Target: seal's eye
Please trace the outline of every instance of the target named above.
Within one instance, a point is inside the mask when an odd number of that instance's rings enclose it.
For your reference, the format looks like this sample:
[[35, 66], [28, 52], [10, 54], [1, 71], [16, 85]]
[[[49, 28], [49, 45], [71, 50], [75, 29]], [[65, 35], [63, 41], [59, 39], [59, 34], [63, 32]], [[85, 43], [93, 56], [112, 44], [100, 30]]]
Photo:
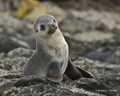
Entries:
[[41, 30], [45, 30], [45, 25], [41, 25]]
[[38, 33], [38, 30], [36, 28], [35, 32]]
[[56, 23], [56, 22], [55, 18], [53, 21]]

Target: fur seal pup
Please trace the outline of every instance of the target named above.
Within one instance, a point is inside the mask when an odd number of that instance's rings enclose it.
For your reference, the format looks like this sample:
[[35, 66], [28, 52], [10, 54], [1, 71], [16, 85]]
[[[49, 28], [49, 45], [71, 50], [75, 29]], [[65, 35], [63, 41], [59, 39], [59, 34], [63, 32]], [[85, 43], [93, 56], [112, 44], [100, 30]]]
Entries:
[[48, 14], [45, 14], [40, 16], [35, 20], [34, 25], [34, 30], [36, 34], [36, 49], [35, 51], [27, 62], [24, 67], [24, 75], [27, 76], [31, 75], [35, 75], [39, 77], [44, 78], [51, 81], [55, 82], [59, 82], [63, 80], [63, 76], [61, 76], [65, 73], [69, 78], [74, 80], [79, 78], [82, 77], [92, 78], [92, 76], [88, 73], [82, 69], [74, 66], [69, 58], [69, 50], [68, 45], [65, 40], [58, 26], [58, 24], [56, 20], [53, 16]]

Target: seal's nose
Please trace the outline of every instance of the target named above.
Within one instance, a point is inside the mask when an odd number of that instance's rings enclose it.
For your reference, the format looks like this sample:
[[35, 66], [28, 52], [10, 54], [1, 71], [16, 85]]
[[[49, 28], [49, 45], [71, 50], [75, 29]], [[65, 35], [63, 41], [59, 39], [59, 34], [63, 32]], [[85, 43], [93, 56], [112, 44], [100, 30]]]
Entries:
[[49, 27], [53, 29], [56, 29], [57, 28], [55, 24], [50, 24]]
[[41, 30], [45, 30], [45, 25], [41, 25]]
[[49, 24], [48, 27], [49, 25], [49, 29], [48, 34], [50, 34], [54, 33], [57, 28], [58, 27], [54, 24]]
[[53, 24], [49, 25], [53, 28], [56, 26]]

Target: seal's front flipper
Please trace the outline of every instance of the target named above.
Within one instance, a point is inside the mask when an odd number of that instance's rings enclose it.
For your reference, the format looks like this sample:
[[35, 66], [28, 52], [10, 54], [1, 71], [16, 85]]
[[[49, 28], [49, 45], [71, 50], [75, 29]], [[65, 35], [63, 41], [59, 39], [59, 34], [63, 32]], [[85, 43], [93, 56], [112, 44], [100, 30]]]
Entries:
[[61, 64], [59, 62], [55, 61], [51, 61], [48, 66], [47, 68], [46, 79], [53, 82], [59, 82], [63, 80], [63, 79], [60, 66]]
[[68, 60], [68, 65], [66, 69], [65, 73], [69, 78], [74, 80], [82, 77], [82, 75], [80, 71], [73, 65], [71, 60], [69, 58]]
[[93, 78], [92, 75], [89, 74], [89, 73], [82, 69], [78, 67], [76, 67], [73, 65], [71, 60], [69, 58], [68, 61], [68, 65], [66, 70], [65, 73], [69, 78], [74, 80], [80, 78], [84, 77], [87, 78]]

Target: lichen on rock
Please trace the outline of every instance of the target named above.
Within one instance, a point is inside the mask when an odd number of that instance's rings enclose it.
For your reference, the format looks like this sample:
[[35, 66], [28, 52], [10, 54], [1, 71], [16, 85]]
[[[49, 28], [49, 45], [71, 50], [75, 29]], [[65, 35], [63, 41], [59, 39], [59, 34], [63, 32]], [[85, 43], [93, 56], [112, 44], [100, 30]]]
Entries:
[[40, 15], [47, 13], [47, 8], [41, 3], [36, 0], [21, 0], [20, 3], [20, 5], [18, 9], [17, 15], [19, 18], [23, 18], [27, 19], [34, 18]]

